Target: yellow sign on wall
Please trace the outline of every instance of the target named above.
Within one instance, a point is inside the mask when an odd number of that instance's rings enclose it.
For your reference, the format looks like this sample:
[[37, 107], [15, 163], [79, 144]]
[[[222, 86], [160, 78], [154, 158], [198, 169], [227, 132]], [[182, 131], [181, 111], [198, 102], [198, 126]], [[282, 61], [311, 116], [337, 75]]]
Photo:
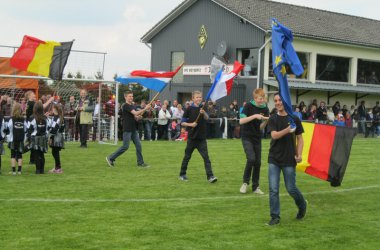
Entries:
[[204, 25], [202, 25], [198, 36], [198, 39], [201, 49], [203, 49], [207, 41], [207, 33]]

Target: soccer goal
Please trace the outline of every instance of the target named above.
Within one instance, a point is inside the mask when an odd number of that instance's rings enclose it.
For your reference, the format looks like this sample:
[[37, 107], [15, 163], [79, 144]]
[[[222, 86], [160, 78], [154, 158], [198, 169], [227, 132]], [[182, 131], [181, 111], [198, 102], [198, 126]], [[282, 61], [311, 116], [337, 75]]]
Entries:
[[[14, 101], [20, 103], [25, 112], [26, 105], [25, 93], [30, 90], [36, 94], [38, 100], [44, 102], [54, 95], [54, 102], [61, 104], [64, 113], [66, 129], [65, 134], [66, 141], [79, 141], [79, 126], [77, 109], [81, 89], [85, 89], [89, 97], [93, 102], [95, 108], [93, 115], [92, 123], [89, 127], [88, 140], [106, 144], [116, 144], [118, 140], [118, 84], [114, 81], [108, 81], [102, 80], [104, 71], [105, 53], [100, 52], [82, 51], [72, 50], [69, 59], [65, 68], [63, 80], [59, 81], [55, 81], [45, 77], [36, 76], [25, 71], [18, 70], [11, 67], [9, 62], [10, 58], [16, 52], [17, 47], [5, 46], [0, 45], [0, 81], [1, 111], [3, 115], [10, 116]], [[46, 108], [45, 112], [51, 111], [51, 105]]]

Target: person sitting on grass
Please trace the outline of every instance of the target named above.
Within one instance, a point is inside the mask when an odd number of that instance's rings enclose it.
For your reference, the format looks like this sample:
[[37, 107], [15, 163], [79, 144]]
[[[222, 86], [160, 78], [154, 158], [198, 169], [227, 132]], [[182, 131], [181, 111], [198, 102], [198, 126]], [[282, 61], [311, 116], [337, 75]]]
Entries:
[[175, 140], [178, 141], [187, 141], [188, 137], [188, 132], [187, 132], [185, 127], [182, 127], [181, 130], [180, 136]]
[[202, 101], [202, 92], [198, 91], [194, 91], [192, 94], [193, 104], [186, 109], [183, 116], [182, 120], [181, 125], [188, 128], [188, 136], [187, 145], [185, 150], [185, 154], [183, 159], [179, 176], [179, 179], [183, 181], [188, 181], [188, 177], [186, 175], [188, 164], [191, 158], [193, 152], [196, 148], [198, 150], [204, 161], [204, 165], [206, 173], [207, 180], [211, 183], [215, 183], [217, 181], [217, 177], [214, 176], [211, 165], [211, 162], [209, 158], [207, 146], [206, 135], [207, 124], [206, 122], [209, 118], [208, 114], [205, 111], [200, 105]]
[[177, 123], [177, 120], [172, 120], [169, 125], [170, 126], [170, 130], [169, 130], [171, 134], [170, 138], [173, 140], [174, 140], [178, 139], [181, 133], [180, 128], [180, 124]]

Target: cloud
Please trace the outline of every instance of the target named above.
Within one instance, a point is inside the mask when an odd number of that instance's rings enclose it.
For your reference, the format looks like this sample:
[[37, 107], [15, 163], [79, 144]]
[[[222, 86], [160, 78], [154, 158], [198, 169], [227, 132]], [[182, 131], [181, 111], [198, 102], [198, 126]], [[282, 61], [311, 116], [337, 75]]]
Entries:
[[354, 0], [338, 0], [332, 1], [322, 0], [318, 1], [312, 0], [272, 0], [279, 2], [292, 4], [297, 5], [310, 7], [335, 12], [351, 15], [369, 18], [377, 20], [380, 20], [378, 12], [380, 8], [380, 2], [378, 1], [364, 0], [360, 1]]
[[144, 20], [144, 19], [146, 16], [146, 12], [141, 6], [133, 4], [134, 5], [128, 5], [125, 9], [123, 13], [123, 15], [124, 19], [128, 21], [132, 21], [136, 22]]

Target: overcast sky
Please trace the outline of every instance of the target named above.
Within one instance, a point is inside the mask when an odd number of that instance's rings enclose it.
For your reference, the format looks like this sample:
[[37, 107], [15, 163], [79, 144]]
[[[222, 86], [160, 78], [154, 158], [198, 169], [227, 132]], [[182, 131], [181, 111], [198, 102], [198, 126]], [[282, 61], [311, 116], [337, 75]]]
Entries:
[[[43, 40], [64, 41], [75, 39], [73, 50], [106, 52], [105, 71], [105, 78], [110, 80], [115, 73], [121, 74], [130, 70], [150, 68], [150, 49], [140, 42], [140, 38], [152, 27], [174, 8], [182, 2], [182, 0], [111, 0], [107, 1], [101, 0], [94, 1], [90, 0], [68, 0], [64, 1], [50, 0], [0, 0], [0, 20], [1, 26], [0, 45], [19, 46], [24, 35], [34, 36]], [[359, 16], [380, 20], [380, 1], [370, 0], [284, 0], [283, 2]], [[92, 55], [80, 56], [77, 52], [74, 56], [70, 56], [70, 72], [80, 67], [83, 71], [90, 70], [102, 70], [102, 55]], [[10, 56], [13, 50], [0, 48], [0, 56]]]

